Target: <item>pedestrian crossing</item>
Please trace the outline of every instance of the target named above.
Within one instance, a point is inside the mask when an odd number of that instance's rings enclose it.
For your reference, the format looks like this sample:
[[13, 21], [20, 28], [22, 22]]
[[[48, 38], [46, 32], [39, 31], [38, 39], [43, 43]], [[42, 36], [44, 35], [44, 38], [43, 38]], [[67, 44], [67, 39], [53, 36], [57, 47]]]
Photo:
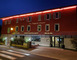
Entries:
[[[24, 55], [29, 56], [30, 54], [20, 52], [12, 50], [8, 50], [6, 51], [0, 51], [0, 57], [3, 57], [11, 60], [14, 60], [18, 58], [22, 58], [26, 56]], [[0, 59], [1, 60], [3, 59], [0, 58]]]

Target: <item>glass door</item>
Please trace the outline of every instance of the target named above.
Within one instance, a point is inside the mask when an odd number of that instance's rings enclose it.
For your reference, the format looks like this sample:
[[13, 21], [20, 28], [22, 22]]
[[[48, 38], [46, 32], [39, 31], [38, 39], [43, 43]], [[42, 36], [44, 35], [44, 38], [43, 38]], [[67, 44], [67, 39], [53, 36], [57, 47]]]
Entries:
[[55, 42], [55, 47], [60, 47], [60, 38], [58, 37], [56, 37], [54, 38]]

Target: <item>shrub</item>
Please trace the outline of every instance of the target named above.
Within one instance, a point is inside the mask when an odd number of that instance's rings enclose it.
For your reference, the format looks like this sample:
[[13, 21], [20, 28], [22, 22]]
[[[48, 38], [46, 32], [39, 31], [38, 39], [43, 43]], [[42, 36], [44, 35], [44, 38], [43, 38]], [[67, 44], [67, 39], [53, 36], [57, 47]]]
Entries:
[[77, 51], [77, 38], [73, 38], [71, 41], [72, 45], [73, 43], [74, 49], [75, 47]]

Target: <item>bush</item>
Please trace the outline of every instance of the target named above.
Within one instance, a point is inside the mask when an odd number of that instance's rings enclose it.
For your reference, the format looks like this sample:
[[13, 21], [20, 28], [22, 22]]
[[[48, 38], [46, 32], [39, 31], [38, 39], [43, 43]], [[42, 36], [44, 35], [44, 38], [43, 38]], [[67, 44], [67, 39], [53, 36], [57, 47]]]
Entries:
[[72, 45], [73, 43], [74, 49], [75, 47], [77, 51], [77, 38], [73, 38], [71, 41]]
[[23, 45], [24, 41], [24, 39], [20, 38], [15, 38], [14, 41], [11, 41], [11, 44]]

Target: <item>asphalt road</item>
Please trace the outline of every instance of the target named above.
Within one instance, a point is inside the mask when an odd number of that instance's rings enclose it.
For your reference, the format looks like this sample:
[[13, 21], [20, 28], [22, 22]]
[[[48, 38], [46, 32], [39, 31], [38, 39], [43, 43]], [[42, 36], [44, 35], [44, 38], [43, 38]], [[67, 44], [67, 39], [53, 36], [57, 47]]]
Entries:
[[8, 49], [4, 48], [0, 48], [0, 60], [59, 60], [57, 59], [51, 58], [40, 56], [31, 54], [18, 51]]

